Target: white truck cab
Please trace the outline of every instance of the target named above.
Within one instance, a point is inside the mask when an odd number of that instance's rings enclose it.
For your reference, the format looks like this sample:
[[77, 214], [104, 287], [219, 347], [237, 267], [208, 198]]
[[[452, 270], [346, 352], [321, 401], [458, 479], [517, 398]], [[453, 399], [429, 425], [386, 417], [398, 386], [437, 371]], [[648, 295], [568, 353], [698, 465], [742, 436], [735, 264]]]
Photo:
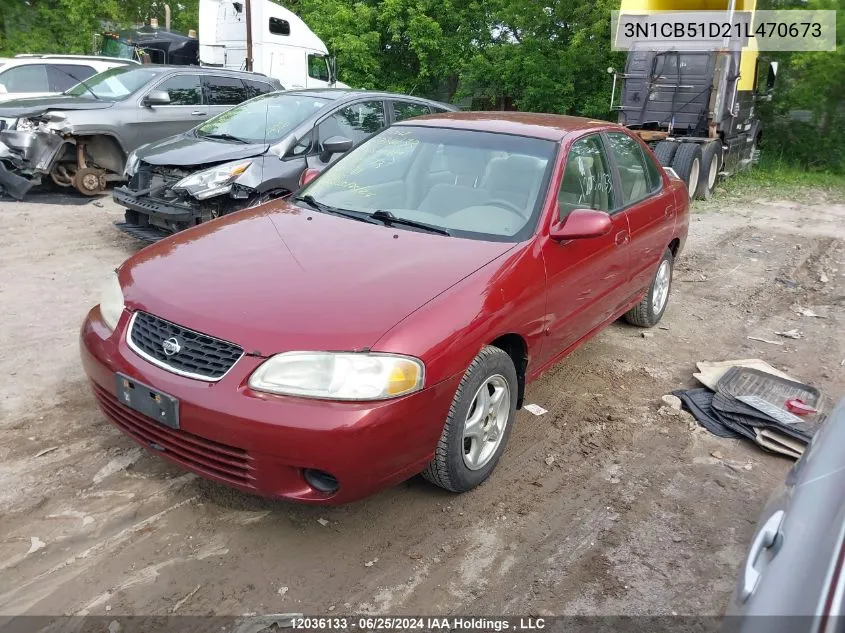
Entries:
[[[316, 88], [333, 86], [349, 87], [336, 81], [332, 60], [323, 41], [293, 12], [268, 0], [251, 0], [250, 4], [253, 71], [278, 79], [286, 89]], [[199, 0], [199, 56], [201, 65], [222, 67], [233, 70], [245, 70], [247, 54], [247, 25], [245, 0]]]

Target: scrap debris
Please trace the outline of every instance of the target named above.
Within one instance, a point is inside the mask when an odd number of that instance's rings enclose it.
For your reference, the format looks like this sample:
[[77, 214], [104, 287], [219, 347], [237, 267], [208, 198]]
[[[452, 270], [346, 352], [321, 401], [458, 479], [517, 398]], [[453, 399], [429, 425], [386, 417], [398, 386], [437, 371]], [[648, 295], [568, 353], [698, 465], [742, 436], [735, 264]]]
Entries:
[[774, 334], [784, 337], [794, 339], [800, 339], [804, 337], [803, 333], [797, 329], [792, 329], [785, 331], [775, 331]]
[[827, 400], [816, 388], [799, 382], [760, 359], [743, 359], [729, 361], [697, 363], [699, 371], [693, 375], [706, 387], [673, 392], [701, 425], [717, 436], [728, 438], [745, 437], [767, 450], [796, 459], [800, 457], [807, 445], [826, 417]]
[[747, 336], [747, 339], [766, 343], [774, 345], [782, 346], [783, 342], [778, 341], [770, 340], [764, 338], [753, 336]]

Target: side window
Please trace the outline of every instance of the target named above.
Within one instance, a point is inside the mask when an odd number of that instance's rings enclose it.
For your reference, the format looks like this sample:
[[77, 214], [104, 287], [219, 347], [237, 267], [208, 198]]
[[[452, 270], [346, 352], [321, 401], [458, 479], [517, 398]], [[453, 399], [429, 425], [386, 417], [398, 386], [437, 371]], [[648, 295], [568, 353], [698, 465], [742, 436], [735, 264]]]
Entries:
[[236, 105], [248, 99], [248, 92], [242, 81], [238, 78], [208, 75], [210, 76], [203, 76], [203, 83], [205, 88], [208, 105]]
[[653, 193], [660, 189], [662, 185], [662, 175], [661, 177], [662, 168], [658, 166], [654, 157], [648, 152], [643, 152], [643, 158], [646, 166], [646, 170], [649, 184], [649, 193]]
[[[617, 132], [610, 132], [607, 136], [615, 161], [618, 167], [622, 188], [622, 205], [627, 206], [645, 198], [655, 190], [646, 170], [646, 157], [640, 145], [633, 139], [626, 134]], [[659, 180], [656, 185], [659, 187]]]
[[154, 89], [159, 90], [166, 91], [170, 98], [170, 105], [177, 106], [193, 106], [202, 104], [202, 94], [199, 76], [194, 75], [176, 75], [167, 79]]
[[50, 92], [47, 73], [46, 65], [40, 64], [30, 64], [28, 65], [16, 66], [11, 68], [0, 74], [0, 83], [5, 87], [7, 92], [14, 93], [25, 93]]
[[570, 148], [558, 196], [558, 204], [561, 221], [574, 209], [585, 208], [606, 211], [613, 210], [615, 201], [612, 176], [601, 138], [597, 134], [576, 141]]
[[271, 17], [269, 20], [269, 32], [275, 35], [290, 36], [290, 25], [288, 21], [283, 19]]
[[308, 54], [307, 60], [308, 62], [308, 75], [312, 78], [328, 82], [330, 78], [327, 61], [325, 57], [321, 55]]
[[430, 114], [431, 112], [429, 107], [424, 105], [411, 102], [395, 101], [393, 103], [394, 118], [396, 122], [415, 117]]
[[386, 126], [384, 107], [383, 101], [370, 101], [353, 104], [333, 113], [319, 125], [318, 137], [321, 142], [334, 136], [340, 136], [349, 138], [357, 145]]
[[265, 94], [274, 91], [274, 89], [269, 83], [249, 79], [244, 81], [248, 90], [248, 97], [252, 98], [261, 94]]
[[94, 75], [97, 72], [89, 66], [82, 65], [62, 64], [55, 64], [47, 67], [50, 87], [50, 92], [64, 92], [72, 87]]

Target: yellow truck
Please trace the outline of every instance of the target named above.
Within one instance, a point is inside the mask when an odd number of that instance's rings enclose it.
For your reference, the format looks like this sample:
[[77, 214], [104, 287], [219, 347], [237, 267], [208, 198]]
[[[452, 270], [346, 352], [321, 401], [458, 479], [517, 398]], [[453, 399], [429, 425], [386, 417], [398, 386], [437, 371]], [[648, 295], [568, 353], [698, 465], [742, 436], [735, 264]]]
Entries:
[[[770, 100], [778, 65], [758, 55], [756, 39], [752, 36], [740, 42], [724, 40], [706, 50], [695, 50], [682, 46], [671, 46], [657, 40], [635, 42], [629, 49], [624, 73], [609, 69], [614, 76], [612, 106], [618, 112], [619, 122], [638, 133], [652, 148], [662, 164], [673, 169], [687, 184], [690, 197], [708, 198], [712, 195], [717, 179], [750, 167], [759, 157], [758, 146], [762, 132], [757, 114], [759, 101]], [[731, 17], [743, 15], [746, 20], [752, 20], [756, 0], [621, 0], [620, 13], [651, 15], [661, 12], [720, 11]]]

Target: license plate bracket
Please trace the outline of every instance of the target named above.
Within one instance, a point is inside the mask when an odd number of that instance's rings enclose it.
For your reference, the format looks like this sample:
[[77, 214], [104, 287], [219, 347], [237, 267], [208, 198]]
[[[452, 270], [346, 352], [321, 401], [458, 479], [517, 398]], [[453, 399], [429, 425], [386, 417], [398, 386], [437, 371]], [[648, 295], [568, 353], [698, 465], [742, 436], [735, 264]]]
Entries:
[[155, 389], [123, 374], [116, 373], [116, 392], [118, 400], [124, 405], [150, 418], [158, 423], [173, 429], [179, 429], [179, 402], [176, 398]]

